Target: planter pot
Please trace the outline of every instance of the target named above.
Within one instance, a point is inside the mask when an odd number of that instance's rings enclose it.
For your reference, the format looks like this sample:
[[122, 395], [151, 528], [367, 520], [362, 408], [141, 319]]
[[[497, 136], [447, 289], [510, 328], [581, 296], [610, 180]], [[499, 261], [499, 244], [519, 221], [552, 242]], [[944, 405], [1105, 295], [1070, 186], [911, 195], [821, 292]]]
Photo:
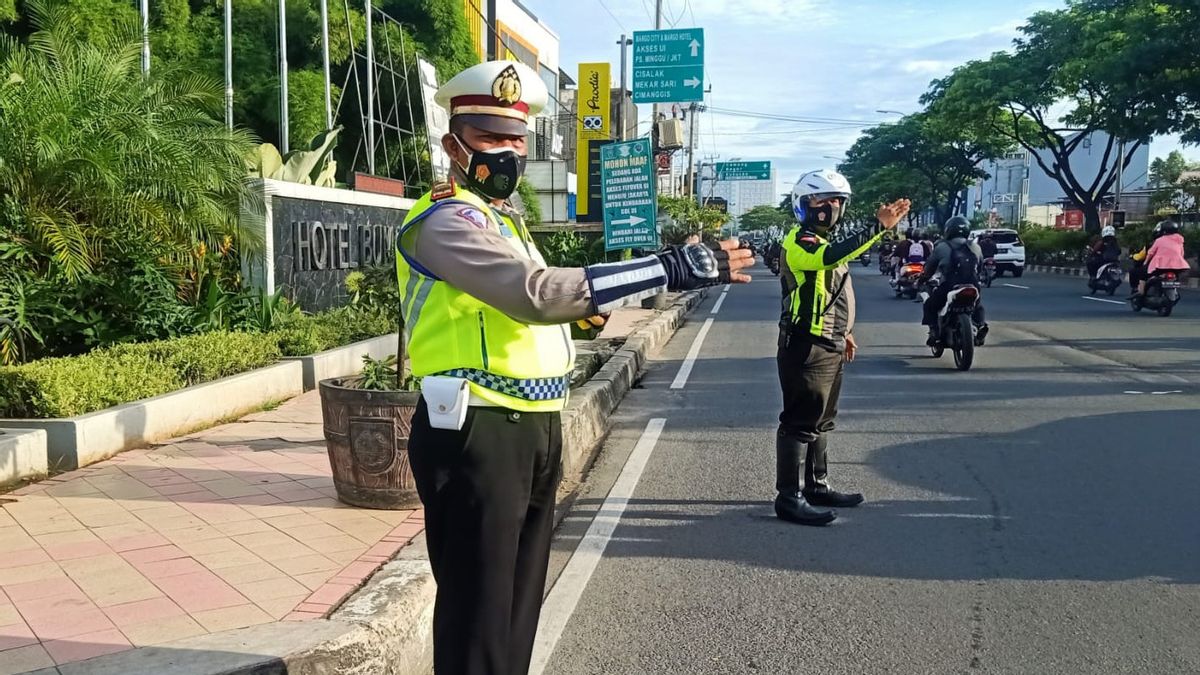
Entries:
[[354, 381], [349, 378], [335, 378], [321, 381], [319, 387], [326, 442], [336, 490], [339, 500], [354, 506], [377, 509], [409, 509], [420, 505], [408, 457], [407, 449], [412, 417], [420, 398], [420, 391], [376, 391], [357, 389], [346, 385]]

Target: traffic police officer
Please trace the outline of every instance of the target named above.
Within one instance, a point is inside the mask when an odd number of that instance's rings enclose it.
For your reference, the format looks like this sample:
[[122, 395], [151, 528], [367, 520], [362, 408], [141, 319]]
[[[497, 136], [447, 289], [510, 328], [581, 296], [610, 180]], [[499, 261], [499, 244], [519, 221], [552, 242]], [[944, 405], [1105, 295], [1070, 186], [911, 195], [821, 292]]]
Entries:
[[[781, 270], [784, 298], [777, 358], [778, 372], [783, 394], [783, 408], [777, 433], [775, 513], [781, 520], [808, 525], [825, 525], [836, 519], [834, 512], [816, 507], [853, 507], [863, 502], [863, 495], [842, 493], [831, 488], [827, 479], [827, 434], [834, 429], [844, 364], [854, 359], [857, 347], [853, 337], [855, 300], [847, 263], [865, 252], [908, 213], [910, 202], [902, 199], [880, 208], [877, 217], [882, 227], [842, 228], [833, 242], [826, 238], [844, 215], [852, 195], [848, 181], [835, 171], [821, 170], [804, 174], [793, 188], [792, 205], [800, 224], [784, 237]], [[803, 489], [799, 483], [802, 460], [804, 465]]]
[[738, 271], [754, 261], [732, 241], [715, 249], [700, 245], [668, 247], [654, 255], [625, 262], [572, 269], [547, 267], [519, 214], [508, 201], [525, 168], [528, 118], [544, 108], [548, 94], [536, 73], [519, 62], [495, 61], [471, 66], [439, 89], [435, 101], [450, 111], [450, 132], [441, 141], [453, 164], [453, 176], [417, 201], [407, 216], [397, 239], [397, 268], [413, 375], [422, 379], [422, 400], [413, 418], [408, 454], [425, 511], [429, 557], [438, 586], [434, 615], [434, 663], [438, 675], [527, 673], [544, 592], [562, 442], [559, 414], [567, 398], [575, 358], [568, 325], [661, 292], [750, 280]]

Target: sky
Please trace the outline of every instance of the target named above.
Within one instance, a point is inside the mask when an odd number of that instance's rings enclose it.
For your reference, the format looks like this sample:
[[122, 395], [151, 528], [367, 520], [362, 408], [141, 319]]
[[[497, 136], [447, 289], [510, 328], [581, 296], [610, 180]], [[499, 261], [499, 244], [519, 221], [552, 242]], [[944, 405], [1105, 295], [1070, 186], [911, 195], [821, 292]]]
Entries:
[[[866, 126], [891, 121], [920, 109], [919, 99], [931, 81], [949, 74], [955, 66], [1009, 47], [1023, 21], [1035, 12], [1062, 7], [1062, 1], [1046, 0], [785, 0], [663, 0], [664, 27], [703, 27], [706, 55], [707, 106], [779, 116], [832, 118], [849, 122], [841, 125], [755, 119], [707, 111], [699, 117], [697, 156], [707, 161], [770, 160], [777, 171], [779, 193], [788, 192], [799, 175], [809, 170], [834, 166]], [[611, 62], [614, 79], [619, 75], [619, 35], [654, 28], [654, 0], [521, 0], [534, 13], [560, 36], [562, 69], [573, 76], [580, 62]], [[1181, 147], [1177, 137], [1156, 138], [1151, 148], [1152, 159], [1179, 148], [1191, 159], [1200, 161], [1200, 147]], [[650, 105], [639, 106], [639, 117], [648, 124]]]

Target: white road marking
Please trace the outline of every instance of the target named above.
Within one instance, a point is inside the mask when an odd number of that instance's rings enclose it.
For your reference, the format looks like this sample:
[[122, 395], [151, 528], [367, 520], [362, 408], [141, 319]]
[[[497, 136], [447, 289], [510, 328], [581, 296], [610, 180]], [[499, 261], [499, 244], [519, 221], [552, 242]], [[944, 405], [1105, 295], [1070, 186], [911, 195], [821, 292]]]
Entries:
[[1170, 391], [1155, 391], [1151, 392], [1151, 395], [1162, 395], [1177, 394], [1184, 393], [1180, 390], [1174, 390]]
[[945, 518], [968, 519], [991, 520], [995, 519], [1004, 520], [1010, 520], [1009, 516], [995, 516], [987, 514], [957, 513], [915, 513], [911, 514], [901, 514], [901, 517], [916, 518]]
[[714, 305], [710, 313], [710, 314], [714, 315], [718, 314], [728, 294], [728, 291], [724, 291], [720, 296], [718, 300]]
[[553, 651], [595, 570], [629, 502], [666, 423], [666, 419], [656, 418], [650, 420], [594, 520], [552, 588], [543, 605], [529, 675], [542, 675]]
[[715, 319], [709, 318], [705, 322], [694, 340], [687, 355], [670, 387], [672, 390], [684, 388], [693, 369], [704, 340]]
[[1021, 289], [1025, 290], [1029, 290], [1030, 287], [1026, 286], [1006, 283], [1004, 283], [1003, 286], [1011, 288]]
[[731, 286], [731, 284], [726, 284], [723, 288], [723, 292], [727, 292], [730, 290]]
[[1098, 298], [1089, 296], [1081, 296], [1081, 298], [1087, 300], [1107, 303], [1111, 304], [1124, 305], [1127, 303], [1123, 301], [1111, 300], [1102, 298]]

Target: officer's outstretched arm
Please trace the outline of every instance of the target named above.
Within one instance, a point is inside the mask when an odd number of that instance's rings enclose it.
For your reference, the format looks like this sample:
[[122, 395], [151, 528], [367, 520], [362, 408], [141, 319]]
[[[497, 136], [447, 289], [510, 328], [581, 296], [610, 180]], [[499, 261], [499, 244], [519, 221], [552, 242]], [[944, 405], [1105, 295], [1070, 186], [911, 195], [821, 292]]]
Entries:
[[865, 226], [834, 243], [824, 242], [816, 236], [800, 233], [796, 235], [801, 254], [793, 267], [805, 271], [812, 271], [833, 269], [861, 255], [882, 237], [883, 231]]
[[426, 218], [415, 231], [401, 240], [405, 253], [438, 278], [516, 319], [529, 324], [562, 324], [589, 318], [667, 290], [682, 290], [749, 279], [738, 272], [753, 263], [748, 251], [724, 250], [715, 251], [703, 246], [668, 247], [658, 254], [630, 261], [579, 268], [548, 268], [514, 251], [509, 241], [469, 207], [446, 206]]

